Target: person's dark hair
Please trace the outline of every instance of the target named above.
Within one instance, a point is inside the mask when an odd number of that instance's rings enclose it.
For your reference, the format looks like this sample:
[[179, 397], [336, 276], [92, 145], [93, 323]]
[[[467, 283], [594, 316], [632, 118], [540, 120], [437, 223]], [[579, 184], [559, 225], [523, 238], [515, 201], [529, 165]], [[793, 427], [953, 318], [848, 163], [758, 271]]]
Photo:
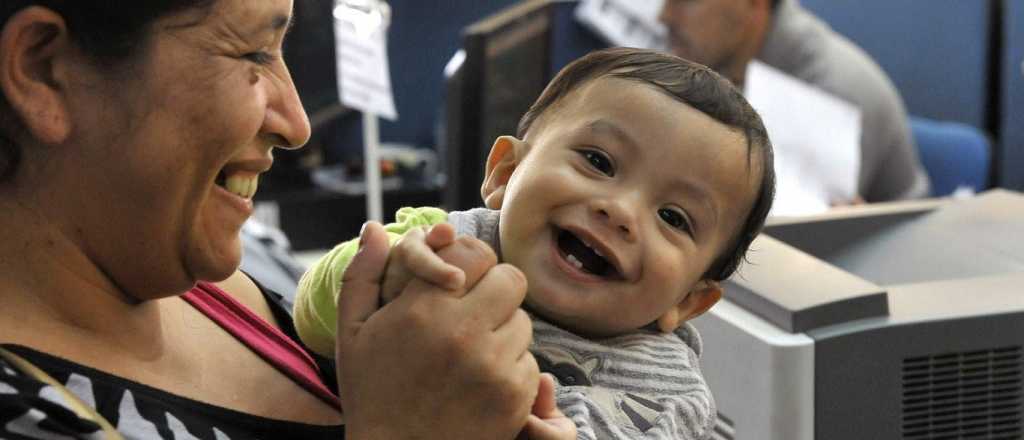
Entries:
[[777, 9], [777, 7], [780, 2], [780, 0], [771, 0], [771, 9], [773, 10]]
[[775, 176], [772, 146], [761, 118], [732, 83], [705, 66], [671, 55], [655, 51], [629, 48], [613, 48], [593, 52], [571, 63], [559, 72], [520, 120], [517, 135], [525, 140], [529, 130], [541, 116], [573, 91], [589, 81], [605, 76], [633, 81], [648, 85], [708, 115], [718, 121], [743, 133], [748, 146], [748, 167], [755, 151], [759, 152], [762, 171], [757, 198], [740, 232], [728, 249], [713, 262], [703, 277], [722, 281], [734, 273], [743, 259], [751, 243], [761, 230], [773, 202], [775, 186]]
[[[217, 0], [116, 0], [94, 1], [72, 0], [3, 0], [0, 4], [0, 31], [4, 28], [11, 17], [17, 12], [29, 6], [40, 6], [50, 9], [63, 17], [71, 37], [82, 50], [97, 61], [97, 65], [114, 66], [133, 57], [148, 41], [150, 26], [155, 20], [170, 14], [194, 8], [206, 8]], [[9, 180], [15, 173], [21, 158], [21, 150], [14, 140], [21, 127], [4, 96], [0, 92], [0, 183]]]

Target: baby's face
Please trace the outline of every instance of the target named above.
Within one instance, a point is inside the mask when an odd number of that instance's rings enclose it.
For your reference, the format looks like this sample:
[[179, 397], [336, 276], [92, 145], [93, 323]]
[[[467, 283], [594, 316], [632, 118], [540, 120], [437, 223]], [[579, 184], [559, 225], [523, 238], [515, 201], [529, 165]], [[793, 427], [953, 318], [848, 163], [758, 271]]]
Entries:
[[587, 82], [537, 120], [527, 140], [526, 152], [512, 174], [501, 202], [500, 234], [503, 260], [522, 269], [529, 281], [528, 306], [545, 317], [578, 332], [595, 336], [612, 335], [640, 328], [656, 320], [688, 294], [716, 258], [732, 243], [753, 203], [760, 178], [758, 154], [749, 157], [744, 135], [651, 87], [632, 81], [607, 77]]

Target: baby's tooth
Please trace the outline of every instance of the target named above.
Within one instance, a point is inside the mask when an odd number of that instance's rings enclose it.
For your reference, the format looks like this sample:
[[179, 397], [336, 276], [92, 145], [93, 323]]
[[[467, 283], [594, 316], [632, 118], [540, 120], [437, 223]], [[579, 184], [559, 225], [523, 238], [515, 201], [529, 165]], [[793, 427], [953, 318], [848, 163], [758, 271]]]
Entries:
[[570, 263], [571, 264], [578, 269], [581, 269], [583, 266], [582, 262], [579, 261], [574, 255], [570, 254], [566, 256], [566, 258]]
[[580, 241], [589, 249], [599, 256], [604, 257], [604, 256], [601, 252], [588, 242], [583, 240]]

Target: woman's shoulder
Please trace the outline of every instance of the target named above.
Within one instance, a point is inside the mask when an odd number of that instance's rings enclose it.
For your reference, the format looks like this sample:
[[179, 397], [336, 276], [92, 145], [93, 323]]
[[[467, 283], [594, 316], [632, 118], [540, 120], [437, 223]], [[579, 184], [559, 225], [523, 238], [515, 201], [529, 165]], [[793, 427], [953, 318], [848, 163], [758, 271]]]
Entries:
[[266, 321], [280, 328], [280, 324], [276, 319], [271, 307], [262, 289], [247, 275], [241, 271], [237, 271], [227, 279], [214, 284], [219, 288], [230, 295], [236, 300], [241, 303]]

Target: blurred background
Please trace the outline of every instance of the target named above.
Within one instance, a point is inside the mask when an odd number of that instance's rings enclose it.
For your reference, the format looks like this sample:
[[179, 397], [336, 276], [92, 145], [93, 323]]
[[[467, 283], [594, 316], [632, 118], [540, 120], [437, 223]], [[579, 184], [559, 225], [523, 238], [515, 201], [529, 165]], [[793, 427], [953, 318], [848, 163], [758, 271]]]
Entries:
[[[577, 18], [578, 1], [449, 0], [438, 2], [391, 0], [392, 19], [387, 42], [398, 121], [381, 121], [385, 217], [404, 205], [438, 205], [450, 208], [476, 207], [483, 158], [496, 135], [513, 133], [516, 121], [556, 71], [573, 59], [593, 49], [614, 45], [614, 41]], [[881, 66], [899, 92], [906, 107], [921, 160], [931, 180], [930, 196], [949, 196], [959, 189], [977, 192], [994, 187], [1024, 189], [1024, 3], [1019, 0], [802, 0], [801, 5], [859, 46]], [[359, 113], [339, 104], [332, 18], [333, 0], [296, 0], [295, 23], [286, 42], [286, 57], [314, 127], [314, 136], [305, 150], [279, 153], [277, 164], [257, 195], [259, 219], [284, 230], [296, 250], [323, 248], [355, 234], [366, 213], [362, 196], [362, 130]], [[615, 1], [603, 7], [614, 14]]]

